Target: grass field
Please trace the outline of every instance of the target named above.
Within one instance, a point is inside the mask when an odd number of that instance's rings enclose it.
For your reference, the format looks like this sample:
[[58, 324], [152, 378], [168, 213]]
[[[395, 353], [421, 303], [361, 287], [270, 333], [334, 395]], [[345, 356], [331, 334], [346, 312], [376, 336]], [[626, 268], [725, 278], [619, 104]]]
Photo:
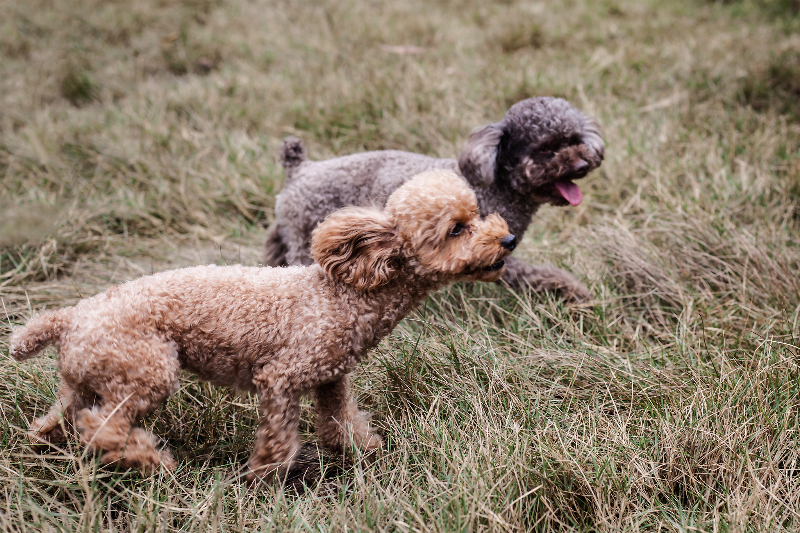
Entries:
[[[3, 310], [0, 332], [0, 529], [11, 531], [636, 531], [800, 531], [800, 209], [800, 4], [795, 0], [679, 0], [451, 1], [151, 0], [0, 0], [0, 288]], [[360, 401], [385, 439], [384, 453], [374, 464], [357, 467], [300, 495], [272, 487], [254, 492], [235, 477], [249, 453], [257, 414], [255, 400], [184, 377], [180, 392], [146, 421], [177, 455], [178, 472], [148, 476], [98, 466], [78, 445], [40, 457], [27, 448], [23, 429], [52, 403], [57, 380], [54, 352], [20, 365], [6, 356], [9, 330], [40, 309], [65, 306], [122, 281], [167, 268], [212, 263], [256, 264], [282, 176], [276, 153], [283, 135], [300, 135], [316, 159], [368, 149], [398, 148], [454, 158], [472, 127], [500, 119], [510, 104], [532, 95], [560, 95], [601, 121], [606, 135], [606, 161], [583, 183], [584, 201], [578, 208], [543, 208], [516, 253], [531, 261], [557, 263], [587, 282], [596, 300], [590, 305], [567, 306], [550, 296], [523, 294], [492, 285], [456, 285], [437, 294], [396, 329], [354, 376]], [[313, 412], [305, 403], [302, 429], [313, 440]]]

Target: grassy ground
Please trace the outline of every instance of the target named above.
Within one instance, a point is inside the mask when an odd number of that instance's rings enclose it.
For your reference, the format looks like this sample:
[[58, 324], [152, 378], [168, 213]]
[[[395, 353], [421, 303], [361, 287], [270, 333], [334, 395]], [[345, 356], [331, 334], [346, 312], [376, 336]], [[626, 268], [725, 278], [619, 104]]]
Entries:
[[[558, 263], [586, 280], [597, 300], [591, 305], [570, 308], [547, 296], [521, 294], [489, 285], [457, 285], [431, 298], [420, 312], [405, 321], [359, 370], [355, 380], [361, 405], [371, 410], [386, 443], [383, 457], [299, 496], [273, 488], [254, 491], [236, 480], [236, 469], [247, 458], [257, 414], [254, 400], [185, 377], [181, 391], [147, 421], [177, 454], [179, 471], [147, 477], [100, 467], [77, 446], [43, 457], [32, 454], [21, 431], [53, 401], [56, 382], [54, 353], [20, 365], [2, 356], [0, 399], [0, 528], [16, 531], [64, 530], [479, 531], [569, 530], [760, 531], [800, 530], [800, 453], [798, 449], [800, 298], [800, 7], [795, 0], [487, 2], [238, 0], [0, 1], [0, 298], [0, 353], [5, 354], [10, 327], [37, 310], [69, 305], [110, 285], [161, 269], [213, 262], [256, 264], [282, 174], [275, 155], [284, 134], [303, 137], [315, 159], [367, 149], [398, 148], [454, 157], [472, 127], [500, 118], [510, 104], [529, 95], [560, 95], [599, 118], [605, 129], [608, 158], [586, 182], [584, 202], [577, 209], [544, 208], [517, 253], [531, 260]], [[312, 440], [313, 416], [306, 404], [302, 428]]]

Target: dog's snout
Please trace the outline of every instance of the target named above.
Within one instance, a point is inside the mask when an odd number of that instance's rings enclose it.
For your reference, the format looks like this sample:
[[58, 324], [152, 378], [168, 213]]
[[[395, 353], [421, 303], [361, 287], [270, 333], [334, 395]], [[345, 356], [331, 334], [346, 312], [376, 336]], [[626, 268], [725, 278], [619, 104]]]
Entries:
[[511, 234], [505, 236], [501, 241], [501, 246], [502, 246], [510, 251], [514, 250], [517, 244], [517, 240], [515, 235]]
[[579, 173], [584, 172], [588, 170], [589, 164], [588, 162], [582, 159], [573, 164], [573, 171], [577, 173]]

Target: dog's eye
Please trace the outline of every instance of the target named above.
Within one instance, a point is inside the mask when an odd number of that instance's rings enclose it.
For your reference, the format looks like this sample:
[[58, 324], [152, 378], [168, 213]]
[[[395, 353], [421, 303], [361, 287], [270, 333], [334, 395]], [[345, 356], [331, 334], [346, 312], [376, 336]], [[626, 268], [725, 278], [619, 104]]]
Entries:
[[449, 235], [454, 237], [460, 235], [465, 228], [464, 224], [456, 223], [450, 230]]
[[545, 157], [550, 158], [554, 157], [555, 153], [553, 150], [547, 148], [544, 148], [540, 149], [540, 155], [544, 156]]

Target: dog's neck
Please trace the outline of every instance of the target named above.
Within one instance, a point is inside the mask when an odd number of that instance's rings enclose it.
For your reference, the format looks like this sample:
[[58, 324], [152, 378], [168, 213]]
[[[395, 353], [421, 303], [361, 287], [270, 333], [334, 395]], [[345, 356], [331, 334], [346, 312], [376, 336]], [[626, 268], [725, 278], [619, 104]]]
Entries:
[[475, 188], [480, 213], [482, 217], [495, 213], [499, 214], [507, 223], [512, 234], [516, 235], [517, 239], [521, 239], [524, 233], [541, 204], [526, 196], [514, 190], [506, 180], [499, 177], [486, 188]]
[[417, 307], [430, 294], [448, 283], [447, 279], [436, 279], [418, 274], [410, 267], [404, 267], [388, 284], [369, 290], [361, 290], [340, 281], [331, 279], [334, 289], [359, 318], [358, 331], [353, 332], [360, 339], [355, 339], [354, 346], [361, 345], [359, 359], [365, 355], [367, 350], [374, 348], [403, 318]]

